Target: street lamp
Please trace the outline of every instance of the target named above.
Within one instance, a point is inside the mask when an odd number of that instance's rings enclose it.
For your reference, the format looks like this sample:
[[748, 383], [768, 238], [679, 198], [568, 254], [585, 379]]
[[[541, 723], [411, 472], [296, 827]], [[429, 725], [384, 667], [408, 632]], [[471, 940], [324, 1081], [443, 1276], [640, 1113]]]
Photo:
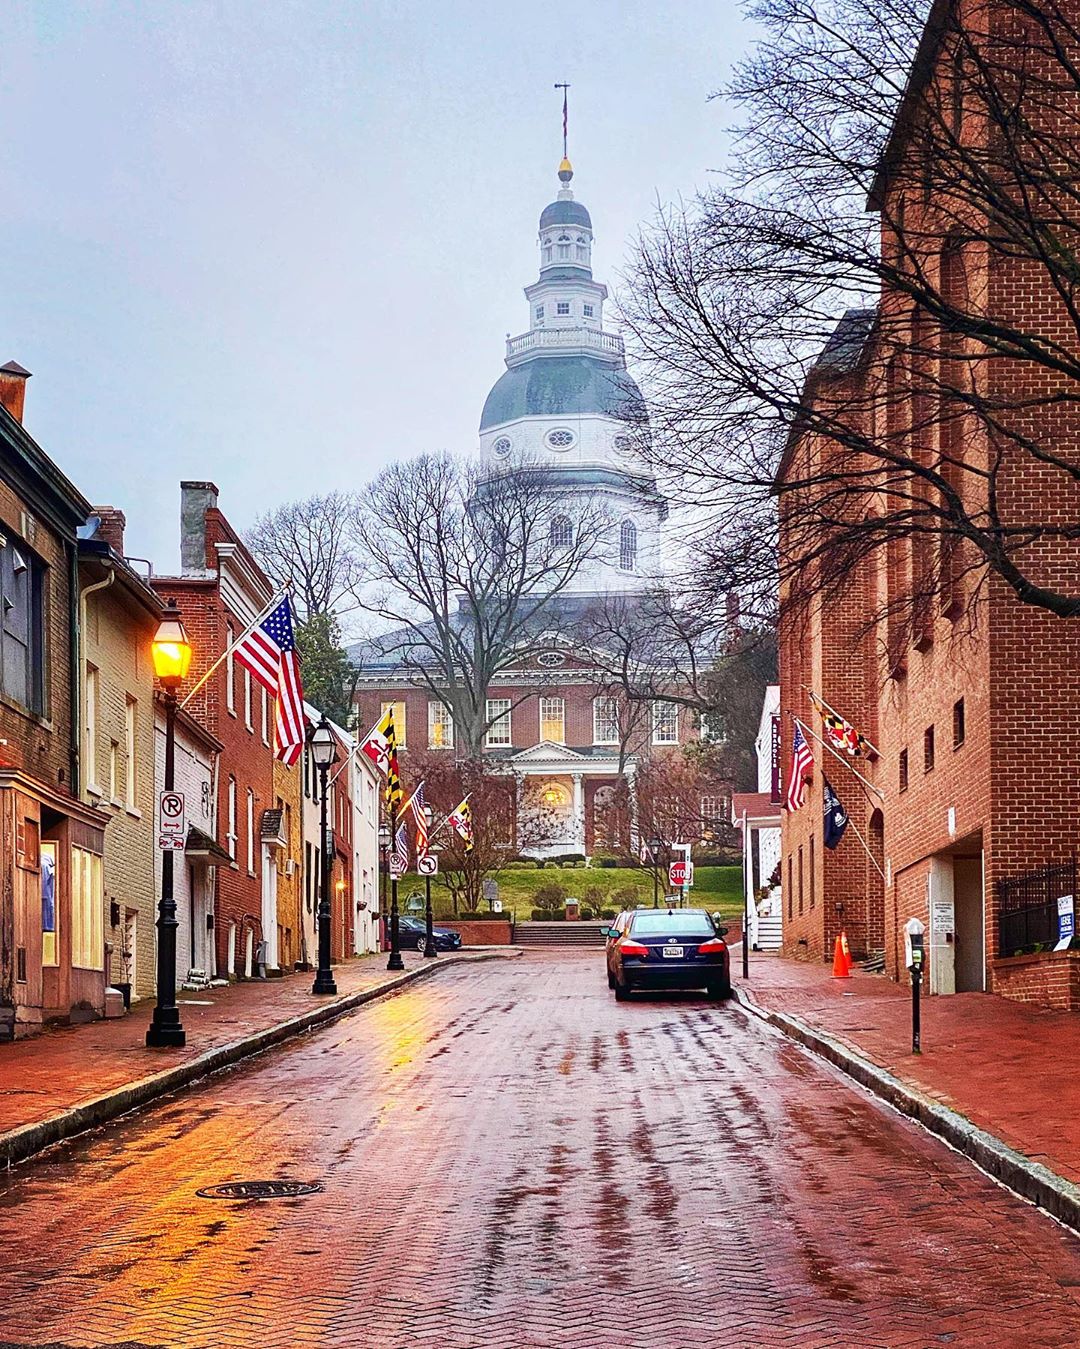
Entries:
[[[174, 895], [174, 859], [171, 845], [162, 852], [162, 870], [157, 925], [158, 932], [156, 984], [157, 998], [151, 1022], [146, 1033], [146, 1045], [152, 1047], [183, 1047], [187, 1039], [176, 1001], [176, 934], [178, 925]], [[175, 724], [178, 701], [177, 692], [189, 670], [193, 652], [174, 600], [169, 600], [152, 643], [152, 661], [155, 674], [163, 687], [166, 717], [164, 792], [173, 792], [175, 784]]]
[[378, 829], [379, 863], [379, 912], [383, 925], [383, 934], [385, 939], [388, 929], [387, 882], [388, 863], [387, 856], [390, 845], [390, 835], [389, 826], [383, 822]]
[[319, 775], [320, 789], [320, 826], [321, 868], [320, 899], [318, 911], [318, 966], [312, 990], [314, 994], [336, 994], [338, 990], [331, 971], [331, 853], [328, 820], [328, 773], [338, 758], [338, 743], [337, 738], [325, 714], [309, 735], [309, 749]]

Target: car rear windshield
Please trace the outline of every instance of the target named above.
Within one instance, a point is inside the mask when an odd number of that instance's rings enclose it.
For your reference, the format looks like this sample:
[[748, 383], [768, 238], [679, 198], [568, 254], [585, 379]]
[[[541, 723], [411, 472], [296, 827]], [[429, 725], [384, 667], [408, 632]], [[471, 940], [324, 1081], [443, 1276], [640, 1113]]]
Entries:
[[715, 932], [708, 915], [701, 913], [684, 912], [678, 913], [652, 912], [650, 913], [639, 913], [634, 917], [632, 932], [634, 936], [651, 935], [710, 936]]

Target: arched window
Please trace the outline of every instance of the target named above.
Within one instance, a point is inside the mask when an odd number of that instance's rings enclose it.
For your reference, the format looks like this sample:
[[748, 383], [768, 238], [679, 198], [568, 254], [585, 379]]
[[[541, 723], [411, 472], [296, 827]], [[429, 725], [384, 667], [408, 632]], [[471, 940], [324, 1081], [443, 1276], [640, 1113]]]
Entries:
[[571, 520], [566, 515], [559, 515], [552, 520], [549, 533], [551, 547], [557, 548], [568, 548], [572, 545], [573, 533]]
[[560, 260], [568, 260], [570, 256], [570, 236], [566, 235], [562, 235], [558, 237], [558, 256]]
[[576, 260], [583, 261], [587, 260], [588, 256], [587, 242], [584, 236], [578, 235], [576, 243]]
[[620, 568], [625, 571], [633, 571], [636, 565], [637, 533], [636, 527], [632, 520], [625, 520], [622, 524], [620, 534]]

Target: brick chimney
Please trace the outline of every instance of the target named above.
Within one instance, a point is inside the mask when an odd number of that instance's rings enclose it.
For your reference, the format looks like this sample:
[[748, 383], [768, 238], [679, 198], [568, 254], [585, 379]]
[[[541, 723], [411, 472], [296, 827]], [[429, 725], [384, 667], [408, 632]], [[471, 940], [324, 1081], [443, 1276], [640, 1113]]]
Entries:
[[96, 536], [104, 541], [120, 556], [124, 556], [124, 532], [126, 524], [125, 514], [119, 509], [109, 506], [94, 507], [94, 513], [101, 520]]
[[19, 423], [23, 422], [26, 382], [31, 376], [29, 372], [13, 360], [0, 367], [0, 403]]
[[219, 490], [214, 483], [206, 481], [181, 481], [181, 570], [182, 574], [195, 573], [205, 573], [208, 567], [207, 554], [206, 511], [217, 507]]

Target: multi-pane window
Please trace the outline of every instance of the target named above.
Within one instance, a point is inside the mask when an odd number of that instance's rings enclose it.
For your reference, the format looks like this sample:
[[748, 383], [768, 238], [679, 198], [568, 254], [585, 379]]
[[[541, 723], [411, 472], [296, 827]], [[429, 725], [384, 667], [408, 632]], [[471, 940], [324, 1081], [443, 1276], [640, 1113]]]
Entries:
[[237, 848], [237, 788], [235, 779], [230, 777], [228, 785], [228, 807], [227, 844], [230, 857], [235, 860]]
[[249, 874], [254, 875], [255, 869], [255, 819], [254, 792], [249, 787], [246, 800], [247, 808], [246, 814], [247, 868]]
[[617, 745], [619, 740], [618, 699], [611, 696], [599, 696], [594, 699], [594, 743], [598, 745]]
[[728, 822], [730, 813], [730, 799], [723, 795], [706, 795], [701, 797], [700, 804], [700, 813], [702, 821], [705, 825]]
[[226, 672], [226, 705], [229, 713], [235, 716], [235, 669], [234, 660], [231, 648], [235, 639], [235, 631], [232, 624], [227, 624], [226, 640], [228, 653], [225, 660]]
[[721, 742], [725, 739], [723, 714], [715, 712], [703, 712], [700, 717], [700, 725], [699, 732], [701, 741], [708, 743]]
[[657, 700], [652, 703], [652, 743], [657, 744], [678, 744], [678, 704], [662, 700]]
[[44, 566], [20, 543], [9, 541], [0, 546], [0, 687], [3, 693], [34, 713], [43, 714], [45, 710], [44, 677]]
[[898, 782], [899, 791], [903, 792], [907, 789], [909, 779], [908, 752], [906, 748], [901, 750], [899, 755]]
[[261, 733], [264, 744], [269, 745], [269, 700], [267, 691], [265, 686], [260, 685], [261, 705]]
[[562, 235], [558, 237], [557, 248], [557, 253], [559, 260], [569, 260], [570, 256], [570, 247], [571, 243], [570, 236], [566, 235]]
[[104, 955], [103, 938], [103, 873], [101, 856], [74, 846], [71, 850], [71, 962], [74, 967], [97, 970], [103, 968]]
[[95, 667], [87, 665], [83, 714], [84, 724], [84, 777], [86, 785], [94, 790], [101, 791], [97, 784], [97, 750], [99, 687], [99, 672]]
[[450, 709], [439, 699], [428, 701], [428, 744], [430, 749], [451, 749], [454, 744], [454, 724]]
[[136, 720], [137, 714], [137, 701], [128, 696], [125, 706], [125, 744], [126, 758], [125, 803], [127, 808], [132, 811], [136, 809], [137, 762]]
[[594, 306], [588, 302], [583, 305], [583, 311], [584, 317], [589, 318], [594, 317]]
[[965, 724], [965, 707], [964, 700], [962, 697], [953, 704], [953, 741], [954, 749], [958, 748], [964, 743], [966, 731]]
[[109, 799], [114, 803], [119, 803], [119, 764], [120, 750], [119, 743], [115, 740], [110, 740], [108, 768], [108, 789]]
[[557, 316], [568, 316], [571, 311], [571, 307], [569, 301], [558, 301], [556, 307]]
[[540, 697], [540, 739], [557, 743], [565, 743], [565, 711], [564, 700], [560, 697]]
[[620, 568], [625, 571], [633, 571], [636, 565], [637, 541], [637, 529], [632, 520], [625, 520], [622, 524], [620, 532]]
[[396, 745], [399, 750], [406, 748], [406, 709], [404, 701], [396, 701], [392, 702], [382, 702], [381, 707], [381, 713], [385, 714], [387, 710], [392, 708]]
[[246, 727], [250, 731], [254, 730], [252, 715], [252, 681], [250, 672], [245, 666], [244, 671], [244, 718]]
[[535, 317], [536, 321], [541, 322], [543, 321], [545, 314], [545, 309], [543, 305], [537, 305], [535, 308]]
[[512, 744], [511, 723], [511, 700], [507, 698], [487, 699], [485, 717], [489, 725], [486, 737], [486, 744], [490, 747], [508, 746]]
[[549, 532], [550, 543], [553, 548], [568, 548], [572, 546], [573, 538], [573, 528], [571, 520], [565, 515], [558, 515], [551, 522]]
[[932, 771], [935, 765], [935, 729], [933, 724], [924, 730], [924, 771], [928, 772]]

